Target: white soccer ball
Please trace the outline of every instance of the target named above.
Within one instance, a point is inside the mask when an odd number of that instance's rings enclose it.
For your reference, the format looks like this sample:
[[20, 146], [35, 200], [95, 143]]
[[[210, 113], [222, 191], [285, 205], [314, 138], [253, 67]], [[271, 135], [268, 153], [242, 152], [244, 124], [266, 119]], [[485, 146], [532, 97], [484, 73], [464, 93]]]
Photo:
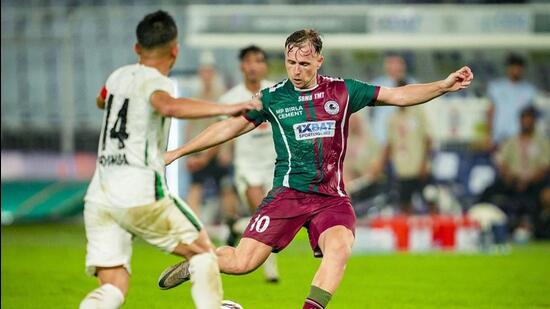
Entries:
[[243, 309], [243, 307], [239, 304], [229, 300], [223, 300], [221, 305], [221, 309]]

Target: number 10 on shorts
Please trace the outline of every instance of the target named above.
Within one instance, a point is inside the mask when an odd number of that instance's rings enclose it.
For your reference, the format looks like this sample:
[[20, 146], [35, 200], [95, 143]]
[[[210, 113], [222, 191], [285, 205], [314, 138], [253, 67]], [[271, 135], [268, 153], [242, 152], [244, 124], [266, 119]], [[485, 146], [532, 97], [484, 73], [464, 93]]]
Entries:
[[255, 229], [258, 233], [261, 233], [265, 231], [268, 227], [270, 223], [270, 219], [268, 216], [264, 215], [265, 216], [259, 215], [254, 218], [254, 222], [251, 225], [249, 230], [252, 231]]

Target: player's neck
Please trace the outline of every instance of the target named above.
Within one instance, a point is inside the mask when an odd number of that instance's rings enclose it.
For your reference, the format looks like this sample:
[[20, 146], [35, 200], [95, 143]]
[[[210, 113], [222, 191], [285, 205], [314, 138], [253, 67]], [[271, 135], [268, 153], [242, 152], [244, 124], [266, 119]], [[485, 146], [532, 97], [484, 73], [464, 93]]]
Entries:
[[156, 69], [162, 74], [166, 76], [168, 75], [171, 69], [171, 65], [170, 62], [165, 59], [156, 58], [152, 57], [141, 57], [139, 63], [145, 66], [151, 67]]
[[306, 84], [302, 87], [299, 88], [295, 86], [294, 87], [296, 91], [301, 91], [301, 92], [305, 91], [309, 91], [313, 90], [318, 87], [317, 78], [317, 74], [310, 82]]
[[259, 92], [261, 89], [261, 82], [260, 80], [256, 81], [246, 81], [245, 79], [245, 88], [250, 91], [250, 92], [255, 93]]

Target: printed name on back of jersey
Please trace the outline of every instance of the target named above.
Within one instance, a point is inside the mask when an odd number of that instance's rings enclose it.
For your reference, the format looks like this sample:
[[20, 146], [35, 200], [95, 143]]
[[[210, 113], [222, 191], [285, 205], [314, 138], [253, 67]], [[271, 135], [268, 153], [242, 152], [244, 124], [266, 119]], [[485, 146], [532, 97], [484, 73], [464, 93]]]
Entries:
[[126, 154], [122, 153], [118, 153], [120, 154], [108, 155], [103, 155], [99, 156], [98, 161], [101, 166], [110, 166], [114, 165], [118, 166], [125, 165], [129, 165], [129, 163], [126, 157]]
[[328, 120], [326, 121], [306, 122], [295, 124], [293, 127], [295, 135], [296, 140], [304, 140], [318, 138], [329, 137], [333, 137], [335, 133], [335, 128], [336, 120]]

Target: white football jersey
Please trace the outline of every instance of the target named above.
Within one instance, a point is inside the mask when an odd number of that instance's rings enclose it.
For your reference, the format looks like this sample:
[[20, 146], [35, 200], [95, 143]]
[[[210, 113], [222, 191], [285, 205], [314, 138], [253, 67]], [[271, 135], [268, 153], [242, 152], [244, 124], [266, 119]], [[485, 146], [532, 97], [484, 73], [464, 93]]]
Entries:
[[[252, 131], [239, 137], [235, 141], [235, 147], [234, 151], [235, 159], [234, 164], [237, 169], [273, 168], [275, 163], [276, 155], [272, 138], [272, 130], [269, 122], [265, 122]], [[247, 101], [251, 99], [254, 94], [244, 86], [244, 82], [231, 89], [219, 98], [220, 103], [231, 104]], [[261, 85], [261, 89], [273, 86], [273, 82], [262, 80]]]
[[98, 148], [98, 157], [95, 173], [87, 193], [85, 200], [104, 204], [108, 206], [121, 208], [134, 207], [149, 204], [163, 198], [167, 193], [167, 187], [165, 181], [165, 167], [163, 156], [166, 149], [170, 124], [170, 119], [162, 116], [156, 112], [150, 101], [151, 95], [156, 91], [164, 91], [174, 96], [174, 86], [171, 80], [160, 73], [157, 69], [139, 64], [134, 64], [119, 68], [110, 75], [105, 85], [107, 91], [103, 123]]

